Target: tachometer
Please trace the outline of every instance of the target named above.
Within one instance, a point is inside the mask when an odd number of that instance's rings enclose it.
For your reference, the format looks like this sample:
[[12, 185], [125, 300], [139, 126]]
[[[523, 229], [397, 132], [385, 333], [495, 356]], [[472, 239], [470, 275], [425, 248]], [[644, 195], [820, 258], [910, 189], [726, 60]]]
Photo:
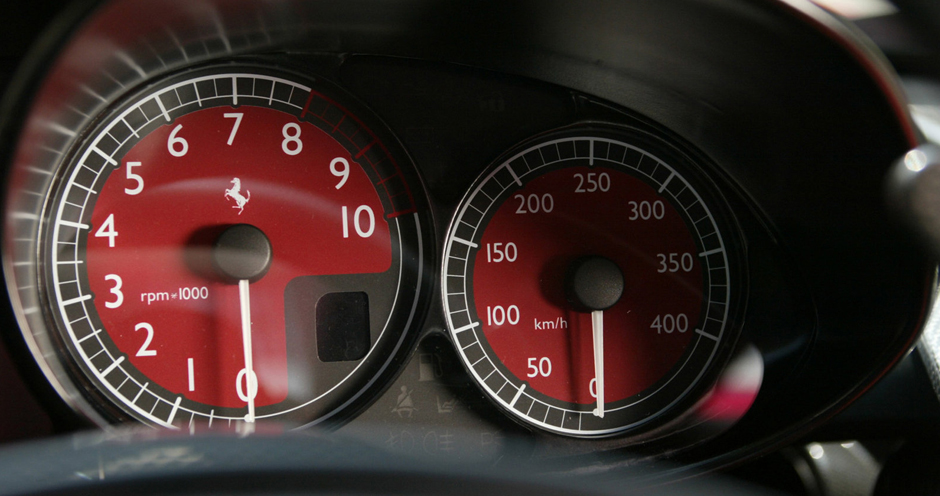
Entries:
[[738, 246], [728, 212], [689, 157], [664, 140], [635, 129], [577, 128], [539, 138], [522, 146], [483, 175], [462, 202], [447, 238], [442, 280], [448, 325], [467, 369], [494, 401], [524, 423], [557, 433], [581, 436], [609, 435], [660, 423], [693, 402], [734, 340], [734, 318], [741, 274], [736, 263]]
[[362, 392], [374, 386], [392, 361], [405, 354], [422, 295], [426, 232], [421, 192], [403, 154], [366, 124], [378, 120], [363, 110], [352, 113], [350, 99], [328, 84], [289, 73], [253, 67], [223, 66], [184, 73], [142, 91], [103, 119], [74, 154], [49, 202], [44, 238], [46, 291], [66, 355], [101, 406], [117, 418], [128, 416], [156, 425], [284, 419], [303, 424], [327, 418], [362, 399]]

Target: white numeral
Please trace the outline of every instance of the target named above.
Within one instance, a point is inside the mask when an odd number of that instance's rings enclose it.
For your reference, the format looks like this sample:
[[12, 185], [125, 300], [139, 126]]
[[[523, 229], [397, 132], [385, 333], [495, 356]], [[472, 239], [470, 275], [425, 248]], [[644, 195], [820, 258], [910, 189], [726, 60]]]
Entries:
[[670, 334], [674, 332], [685, 333], [688, 329], [689, 324], [687, 314], [665, 314], [663, 315], [657, 315], [650, 327], [652, 329], [656, 329], [658, 334], [665, 333]]
[[121, 290], [122, 286], [122, 281], [121, 277], [115, 274], [109, 274], [104, 277], [105, 281], [114, 281], [114, 287], [110, 289], [110, 292], [115, 295], [115, 301], [111, 302], [105, 302], [106, 308], [113, 309], [120, 307], [122, 305], [124, 298], [123, 294]]
[[177, 289], [179, 296], [180, 300], [189, 300], [208, 299], [209, 291], [207, 287], [185, 287]]
[[282, 149], [285, 154], [292, 156], [298, 155], [303, 150], [303, 144], [300, 139], [301, 133], [301, 127], [296, 123], [291, 122], [284, 125], [282, 129], [282, 135], [284, 139], [282, 142]]
[[182, 129], [182, 124], [178, 124], [173, 130], [168, 137], [167, 148], [170, 154], [175, 157], [183, 157], [188, 151], [188, 143], [183, 137], [177, 137], [177, 133]]
[[504, 261], [513, 262], [517, 259], [518, 251], [516, 245], [511, 242], [507, 243], [487, 243], [487, 262], [498, 263]]
[[551, 360], [547, 357], [530, 357], [528, 360], [528, 370], [527, 377], [533, 378], [537, 376], [548, 377], [550, 376], [552, 369]]
[[135, 326], [135, 331], [142, 329], [146, 330], [147, 335], [142, 345], [136, 355], [137, 357], [156, 356], [158, 351], [148, 349], [154, 336], [154, 329], [149, 323], [140, 323]]
[[657, 272], [662, 273], [668, 272], [673, 273], [681, 271], [684, 272], [690, 272], [694, 266], [694, 258], [691, 253], [673, 253], [665, 254], [661, 253], [656, 255], [659, 259], [660, 266]]
[[513, 197], [520, 202], [515, 214], [537, 213], [542, 212], [549, 213], [554, 209], [554, 201], [552, 195], [546, 193], [540, 197], [536, 194], [531, 194], [526, 197], [524, 194], [517, 194]]
[[511, 325], [515, 325], [519, 323], [520, 319], [520, 313], [519, 308], [515, 305], [511, 305], [507, 307], [499, 306], [491, 307], [487, 305], [487, 325], [495, 325], [500, 326], [507, 322]]
[[114, 214], [109, 214], [109, 215], [96, 232], [94, 237], [104, 237], [108, 238], [108, 243], [109, 247], [115, 247], [115, 239], [118, 235], [118, 234], [114, 227]]
[[235, 137], [238, 130], [244, 114], [242, 113], [226, 113], [222, 115], [225, 118], [235, 119], [235, 121], [227, 141], [227, 145], [232, 145]]
[[187, 358], [188, 372], [188, 388], [190, 392], [195, 390], [194, 364], [194, 358]]
[[659, 200], [651, 202], [647, 201], [639, 201], [641, 202], [631, 201], [627, 204], [631, 207], [631, 215], [627, 220], [648, 220], [653, 219], [660, 220], [664, 218], [665, 214], [665, 206], [663, 202]]
[[[341, 178], [338, 184], [335, 185], [335, 189], [339, 189], [347, 182], [350, 171], [350, 166], [348, 161], [340, 156], [332, 160], [330, 164], [330, 170], [333, 175]], [[341, 165], [341, 168], [337, 168], [337, 164]]]
[[[611, 183], [610, 176], [605, 172], [600, 173], [589, 173], [586, 175], [579, 173], [574, 174], [574, 176], [579, 182], [575, 189], [575, 193], [590, 193], [598, 191], [605, 192], [609, 191]], [[587, 182], [587, 186], [585, 189], [585, 182]]]
[[129, 195], [136, 195], [142, 192], [144, 188], [144, 182], [142, 177], [132, 171], [133, 167], [137, 167], [141, 166], [141, 162], [127, 162], [126, 167], [126, 178], [137, 182], [137, 186], [134, 188], [125, 188], [125, 193]]
[[[242, 369], [238, 374], [236, 380], [236, 388], [238, 396], [242, 401], [247, 402], [251, 399], [255, 398], [257, 394], [258, 388], [257, 376], [253, 370], [249, 376], [246, 369]], [[245, 389], [243, 385], [246, 377], [249, 377], [248, 382], [248, 394], [245, 393]]]
[[[353, 222], [354, 228], [357, 234], [363, 238], [368, 238], [374, 233], [375, 225], [375, 217], [371, 208], [366, 205], [362, 205], [355, 210]], [[347, 206], [342, 206], [343, 238], [349, 238], [349, 219]], [[363, 213], [367, 221], [367, 227], [363, 228]]]

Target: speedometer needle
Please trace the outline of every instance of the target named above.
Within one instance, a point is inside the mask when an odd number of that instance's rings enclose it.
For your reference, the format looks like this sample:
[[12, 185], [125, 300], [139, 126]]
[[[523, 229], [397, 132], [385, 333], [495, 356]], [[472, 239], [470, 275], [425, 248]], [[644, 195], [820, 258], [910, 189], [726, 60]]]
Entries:
[[603, 419], [605, 412], [604, 348], [603, 342], [604, 332], [604, 310], [611, 308], [620, 300], [624, 290], [624, 277], [618, 265], [611, 260], [600, 256], [586, 256], [574, 260], [568, 268], [565, 278], [565, 289], [567, 298], [577, 311], [591, 312], [594, 362], [594, 395], [596, 399], [596, 406], [592, 414]]
[[248, 279], [243, 279], [238, 282], [239, 288], [239, 294], [245, 367], [246, 395], [248, 408], [248, 412], [245, 421], [252, 424], [255, 420], [255, 398], [257, 390], [257, 383], [253, 369], [252, 358], [252, 347], [251, 324], [249, 281]]
[[605, 402], [604, 397], [604, 365], [603, 360], [604, 356], [603, 333], [603, 329], [604, 325], [603, 320], [603, 310], [595, 310], [591, 312], [592, 319], [593, 341], [595, 373], [595, 382], [597, 406], [593, 414], [603, 419]]

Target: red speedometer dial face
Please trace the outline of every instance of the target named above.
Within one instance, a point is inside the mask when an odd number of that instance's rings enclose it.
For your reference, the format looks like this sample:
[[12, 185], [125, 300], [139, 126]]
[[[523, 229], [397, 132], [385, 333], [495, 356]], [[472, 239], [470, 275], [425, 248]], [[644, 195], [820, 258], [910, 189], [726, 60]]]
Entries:
[[155, 424], [236, 419], [249, 422], [268, 417], [313, 422], [356, 400], [403, 348], [407, 328], [413, 323], [421, 277], [420, 214], [406, 176], [384, 142], [355, 115], [318, 90], [283, 75], [265, 72], [208, 72], [181, 77], [132, 100], [95, 133], [68, 174], [58, 198], [50, 235], [51, 291], [58, 304], [65, 343], [102, 394], [132, 416]]
[[[586, 404], [594, 403], [596, 390], [591, 313], [576, 311], [565, 297], [565, 271], [577, 258], [587, 255], [602, 256], [616, 263], [623, 272], [624, 290], [619, 302], [604, 312], [605, 397], [608, 402], [618, 402], [646, 390], [669, 372], [682, 356], [694, 334], [688, 322], [698, 322], [703, 299], [701, 264], [693, 263], [698, 253], [694, 240], [677, 210], [640, 179], [613, 168], [575, 166], [548, 172], [526, 183], [497, 209], [486, 228], [474, 261], [474, 300], [488, 346], [514, 376], [526, 379], [533, 390], [569, 403]], [[508, 250], [512, 261], [492, 262]], [[595, 182], [605, 190], [587, 191]], [[514, 309], [504, 319], [502, 307]], [[672, 271], [672, 261], [678, 261], [678, 270]], [[534, 358], [535, 368], [529, 368], [529, 358]], [[669, 325], [662, 327], [664, 317]]]
[[586, 436], [608, 435], [629, 430], [663, 418], [702, 384], [727, 338], [732, 289], [727, 245], [715, 212], [716, 200], [702, 194], [706, 189], [690, 180], [691, 173], [672, 164], [683, 160], [665, 161], [653, 152], [666, 149], [664, 157], [674, 157], [665, 144], [648, 136], [568, 133], [526, 148], [486, 173], [465, 198], [449, 235], [444, 270], [445, 301], [451, 332], [472, 375], [497, 403], [527, 423], [559, 433]]

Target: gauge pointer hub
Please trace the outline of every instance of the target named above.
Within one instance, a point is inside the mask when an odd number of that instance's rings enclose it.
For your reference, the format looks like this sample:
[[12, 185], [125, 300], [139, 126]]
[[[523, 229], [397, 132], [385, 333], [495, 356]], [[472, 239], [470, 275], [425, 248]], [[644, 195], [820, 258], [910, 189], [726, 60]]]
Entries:
[[617, 303], [623, 294], [624, 280], [622, 272], [614, 262], [606, 258], [598, 256], [585, 256], [577, 259], [570, 265], [565, 278], [565, 288], [568, 299], [578, 311], [591, 311], [595, 372], [597, 406], [593, 413], [600, 418], [604, 418], [604, 381], [603, 312]]
[[255, 282], [266, 274], [271, 265], [273, 253], [270, 241], [263, 231], [254, 226], [247, 224], [238, 224], [229, 227], [221, 233], [215, 242], [212, 249], [212, 259], [214, 267], [219, 274], [230, 282], [245, 280]]
[[260, 229], [247, 224], [238, 224], [224, 230], [213, 246], [212, 255], [214, 265], [220, 274], [227, 279], [238, 283], [243, 345], [245, 364], [244, 370], [245, 391], [241, 392], [241, 373], [238, 378], [239, 396], [246, 401], [248, 410], [245, 421], [250, 424], [255, 423], [255, 398], [257, 394], [257, 379], [253, 369], [250, 300], [250, 282], [259, 280], [270, 269], [272, 258], [272, 250], [270, 241]]
[[622, 296], [624, 288], [624, 277], [619, 267], [612, 260], [599, 256], [586, 256], [577, 259], [570, 265], [566, 274], [565, 285], [566, 295], [569, 302], [575, 306], [576, 310], [584, 312], [602, 311], [608, 309], [616, 304]]

